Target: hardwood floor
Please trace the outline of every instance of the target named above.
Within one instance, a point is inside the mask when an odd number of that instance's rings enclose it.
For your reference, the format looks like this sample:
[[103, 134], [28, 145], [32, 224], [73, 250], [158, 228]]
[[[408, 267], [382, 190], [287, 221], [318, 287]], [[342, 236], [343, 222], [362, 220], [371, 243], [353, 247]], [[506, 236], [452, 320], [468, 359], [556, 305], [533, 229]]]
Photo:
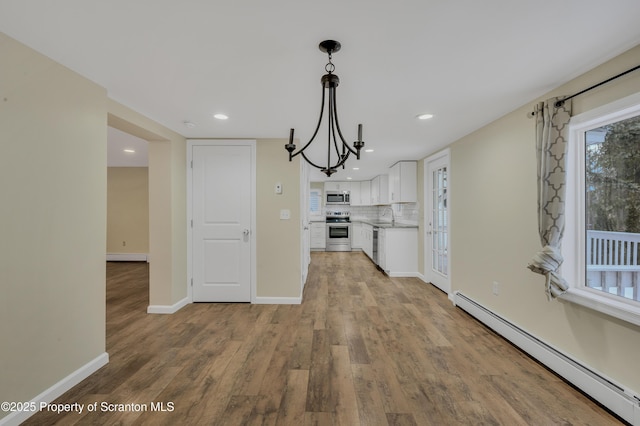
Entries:
[[[450, 303], [445, 294], [415, 278], [386, 278], [362, 253], [314, 253], [302, 305], [191, 304], [172, 315], [147, 315], [148, 272], [146, 263], [109, 263], [107, 267], [107, 349], [111, 362], [58, 399], [55, 403], [97, 404], [97, 412], [59, 414], [40, 412], [24, 424], [159, 425], [534, 425], [621, 425], [619, 420]], [[104, 406], [115, 411], [103, 411], [103, 404], [140, 404], [136, 406]]]

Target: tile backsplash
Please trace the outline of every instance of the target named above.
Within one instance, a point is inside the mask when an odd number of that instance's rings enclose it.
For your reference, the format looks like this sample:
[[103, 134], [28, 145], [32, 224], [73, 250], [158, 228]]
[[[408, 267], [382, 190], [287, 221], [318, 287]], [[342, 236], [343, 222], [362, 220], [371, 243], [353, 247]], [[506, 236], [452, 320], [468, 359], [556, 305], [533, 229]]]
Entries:
[[349, 211], [352, 220], [363, 220], [387, 222], [391, 222], [392, 216], [392, 208], [396, 223], [401, 223], [417, 225], [419, 217], [419, 209], [417, 203], [404, 203], [402, 204], [394, 204], [386, 206], [335, 206], [323, 207], [322, 217], [326, 216], [326, 211]]

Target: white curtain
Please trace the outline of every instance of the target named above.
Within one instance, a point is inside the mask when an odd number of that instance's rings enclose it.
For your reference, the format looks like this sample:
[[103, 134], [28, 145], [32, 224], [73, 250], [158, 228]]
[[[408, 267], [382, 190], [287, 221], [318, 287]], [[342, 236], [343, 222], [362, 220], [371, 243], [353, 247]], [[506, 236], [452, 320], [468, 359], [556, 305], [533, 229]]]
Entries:
[[559, 269], [563, 261], [561, 253], [561, 245], [565, 224], [565, 213], [566, 171], [565, 167], [566, 149], [569, 134], [568, 125], [571, 114], [571, 101], [562, 101], [558, 98], [552, 98], [537, 105], [534, 113], [536, 120], [536, 143], [538, 178], [538, 226], [542, 249], [533, 258], [528, 267], [534, 272], [544, 275], [546, 279], [546, 291], [549, 298], [556, 298], [568, 289], [568, 285], [559, 273]]

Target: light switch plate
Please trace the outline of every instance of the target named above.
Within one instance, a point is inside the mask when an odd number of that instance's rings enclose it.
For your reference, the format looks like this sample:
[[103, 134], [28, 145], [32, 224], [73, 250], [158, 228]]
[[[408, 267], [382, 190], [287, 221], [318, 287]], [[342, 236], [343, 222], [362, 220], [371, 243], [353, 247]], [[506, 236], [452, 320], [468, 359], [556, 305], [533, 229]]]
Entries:
[[284, 209], [280, 211], [280, 219], [283, 220], [289, 220], [291, 215], [291, 213], [289, 209]]
[[279, 181], [275, 186], [275, 193], [278, 194], [282, 194], [283, 190], [282, 189], [282, 185]]

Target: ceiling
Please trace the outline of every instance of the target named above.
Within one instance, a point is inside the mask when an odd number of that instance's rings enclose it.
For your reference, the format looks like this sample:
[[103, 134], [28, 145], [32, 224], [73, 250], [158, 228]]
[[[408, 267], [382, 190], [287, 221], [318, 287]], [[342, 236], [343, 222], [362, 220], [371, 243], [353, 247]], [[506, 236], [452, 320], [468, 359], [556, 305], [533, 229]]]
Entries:
[[[362, 154], [361, 161], [349, 160], [347, 169], [334, 175], [331, 179], [370, 179], [400, 159], [420, 159], [632, 47], [640, 43], [640, 3], [636, 0], [541, 0], [534, 2], [503, 0], [308, 1], [300, 0], [246, 0], [242, 1], [164, 0], [0, 0], [0, 30], [106, 88], [109, 97], [189, 138], [287, 138], [292, 127], [304, 143], [311, 137], [319, 115], [321, 84], [327, 57], [317, 46], [324, 39], [340, 40], [343, 48], [332, 57], [341, 82], [337, 93], [339, 120], [347, 141], [356, 140], [356, 124], [363, 123], [363, 141], [375, 152]], [[318, 163], [325, 158], [326, 138], [318, 138], [312, 146]], [[435, 114], [431, 120], [419, 121], [415, 117], [422, 113]], [[218, 112], [230, 117], [222, 122], [211, 117]], [[313, 180], [322, 180], [323, 174], [313, 174]]]
[[108, 127], [108, 131], [107, 138], [108, 142], [107, 147], [107, 163], [108, 167], [148, 167], [148, 158], [147, 141], [119, 130], [112, 127]]

